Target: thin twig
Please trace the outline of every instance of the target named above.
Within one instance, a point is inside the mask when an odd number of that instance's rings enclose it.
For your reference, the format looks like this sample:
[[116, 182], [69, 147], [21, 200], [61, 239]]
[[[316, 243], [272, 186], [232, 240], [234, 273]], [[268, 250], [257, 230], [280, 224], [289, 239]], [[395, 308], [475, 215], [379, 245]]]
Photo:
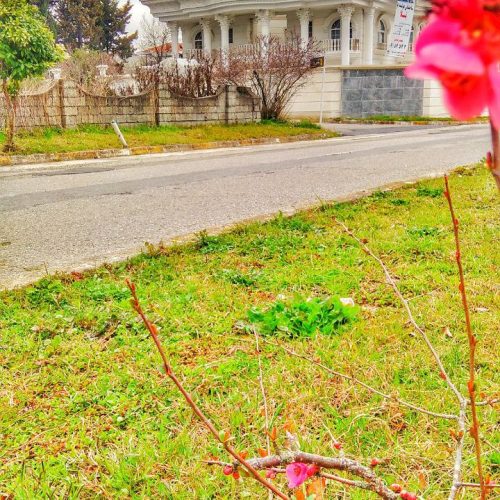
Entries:
[[445, 174], [444, 178], [446, 189], [445, 194], [448, 204], [452, 221], [456, 251], [456, 259], [460, 280], [460, 286], [459, 286], [465, 318], [466, 329], [469, 345], [469, 380], [467, 384], [469, 395], [470, 405], [472, 417], [472, 425], [470, 432], [474, 440], [479, 483], [481, 486], [481, 500], [485, 500], [487, 495], [482, 467], [481, 448], [481, 444], [479, 434], [480, 426], [477, 414], [476, 401], [475, 372], [475, 356], [477, 340], [472, 330], [469, 305], [466, 290], [465, 278], [462, 263], [459, 232], [459, 223], [455, 214], [448, 178]]
[[[256, 345], [256, 350], [258, 358], [259, 372], [259, 383], [263, 401], [265, 422], [265, 428], [266, 446], [267, 454], [270, 455], [271, 454], [271, 450], [269, 434], [269, 416], [267, 400], [265, 388], [263, 378], [263, 372], [261, 354], [259, 339], [259, 335], [255, 328], [253, 329]], [[272, 492], [269, 490], [269, 500], [272, 500], [273, 496]]]
[[383, 270], [386, 277], [387, 281], [392, 287], [396, 295], [400, 300], [406, 311], [410, 321], [414, 328], [420, 335], [423, 339], [429, 350], [433, 356], [440, 370], [441, 375], [443, 376], [448, 386], [455, 395], [460, 403], [466, 399], [464, 397], [460, 392], [450, 378], [446, 370], [438, 353], [430, 341], [426, 333], [418, 324], [414, 318], [413, 314], [408, 302], [402, 294], [400, 290], [385, 264], [378, 256], [374, 254], [370, 248], [362, 241], [343, 223], [337, 219], [334, 219], [336, 223], [340, 225], [346, 233], [358, 243], [366, 253], [376, 260]]
[[466, 429], [465, 425], [467, 409], [466, 400], [460, 404], [460, 412], [458, 422], [457, 449], [456, 447], [455, 458], [453, 472], [452, 487], [449, 495], [448, 500], [454, 500], [456, 497], [460, 489], [461, 472], [463, 457], [463, 451]]
[[336, 371], [321, 363], [305, 355], [297, 353], [291, 349], [262, 337], [262, 341], [268, 344], [281, 348], [290, 355], [307, 361], [321, 368], [331, 374], [357, 384], [363, 387], [371, 392], [380, 396], [385, 399], [389, 400], [416, 411], [427, 415], [439, 418], [451, 420], [458, 420], [458, 415], [440, 413], [434, 412], [420, 407], [408, 402], [402, 400], [394, 396], [385, 393], [363, 382], [355, 377]]
[[500, 145], [499, 130], [495, 127], [493, 123], [490, 118], [490, 123], [491, 133], [493, 152], [489, 158], [488, 165], [497, 185], [497, 187], [500, 191]]
[[265, 388], [263, 378], [263, 372], [261, 354], [259, 338], [260, 337], [256, 329], [253, 329], [256, 345], [256, 351], [258, 356], [259, 374], [259, 383], [261, 391], [263, 401], [265, 422], [266, 436], [266, 445], [267, 453], [270, 454], [271, 450], [269, 434], [269, 415], [268, 406]]
[[476, 407], [483, 406], [492, 406], [500, 402], [500, 398], [491, 398], [493, 399], [482, 401], [476, 402]]
[[[477, 483], [459, 483], [459, 487], [462, 488], [481, 488], [481, 485]], [[500, 488], [500, 484], [494, 483], [489, 483], [484, 485], [486, 488], [491, 489]]]
[[356, 481], [347, 479], [342, 477], [327, 473], [320, 473], [319, 476], [328, 479], [350, 486], [359, 488], [360, 489], [370, 490], [370, 485], [367, 483], [360, 481]]
[[185, 389], [183, 385], [174, 373], [169, 363], [162, 345], [159, 339], [156, 326], [148, 320], [139, 302], [135, 285], [127, 279], [127, 283], [132, 295], [132, 306], [139, 315], [150, 334], [155, 344], [162, 359], [165, 373], [173, 382], [181, 393], [192, 410], [214, 437], [236, 461], [237, 463], [242, 465], [261, 484], [280, 498], [286, 500], [289, 498], [279, 490], [271, 483], [261, 476], [255, 468], [248, 461], [241, 457], [233, 447], [228, 443], [230, 436], [221, 436], [211, 421], [205, 415]]

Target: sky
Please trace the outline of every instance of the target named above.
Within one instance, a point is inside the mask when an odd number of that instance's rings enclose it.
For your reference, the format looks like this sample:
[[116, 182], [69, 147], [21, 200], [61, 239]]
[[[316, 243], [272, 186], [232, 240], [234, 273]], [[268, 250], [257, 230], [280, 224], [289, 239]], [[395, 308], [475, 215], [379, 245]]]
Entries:
[[[130, 0], [133, 6], [132, 13], [132, 18], [128, 28], [129, 32], [133, 32], [139, 30], [141, 22], [144, 16], [151, 19], [150, 9], [144, 5], [138, 0]], [[126, 0], [120, 0], [121, 5], [126, 2]]]

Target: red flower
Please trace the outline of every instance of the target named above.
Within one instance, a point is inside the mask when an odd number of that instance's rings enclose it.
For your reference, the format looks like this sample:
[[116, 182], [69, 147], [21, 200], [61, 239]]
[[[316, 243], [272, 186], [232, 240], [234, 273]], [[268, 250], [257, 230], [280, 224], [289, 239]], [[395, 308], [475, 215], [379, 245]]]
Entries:
[[297, 462], [289, 464], [286, 468], [286, 474], [289, 481], [289, 488], [296, 488], [302, 485], [308, 478], [308, 466], [305, 464]]
[[488, 107], [491, 118], [496, 127], [500, 127], [500, 11], [490, 6], [487, 0], [452, 0], [435, 4], [428, 26], [423, 30], [416, 43], [416, 61], [406, 69], [406, 75], [411, 78], [422, 79], [433, 78], [439, 80], [443, 88], [445, 104], [452, 116], [458, 119], [470, 119], [481, 114]]

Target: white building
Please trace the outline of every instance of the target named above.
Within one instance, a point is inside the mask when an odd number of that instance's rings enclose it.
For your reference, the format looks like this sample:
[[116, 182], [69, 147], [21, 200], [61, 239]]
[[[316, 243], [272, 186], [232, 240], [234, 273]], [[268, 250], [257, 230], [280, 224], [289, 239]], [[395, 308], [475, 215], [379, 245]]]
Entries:
[[[313, 79], [310, 85], [297, 96], [290, 111], [295, 115], [313, 116], [319, 114], [321, 87], [326, 89], [323, 106], [326, 116], [338, 116], [345, 113], [345, 96], [350, 97], [344, 90], [363, 90], [366, 82], [345, 82], [354, 68], [366, 72], [358, 75], [374, 75], [380, 77], [380, 70], [392, 70], [391, 75], [397, 75], [394, 71], [407, 65], [412, 59], [413, 40], [423, 26], [427, 4], [422, 0], [417, 2], [409, 51], [403, 59], [387, 56], [387, 47], [394, 21], [397, 0], [352, 0], [348, 2], [337, 0], [141, 0], [150, 7], [153, 15], [169, 25], [172, 30], [172, 51], [175, 57], [178, 53], [178, 38], [181, 30], [185, 56], [195, 53], [200, 50], [227, 49], [234, 47], [251, 47], [259, 36], [278, 35], [294, 31], [304, 40], [312, 38], [320, 42], [324, 50], [327, 69], [324, 87], [320, 71]], [[426, 82], [421, 94], [421, 113], [433, 115], [442, 113], [437, 87]], [[374, 114], [397, 114], [401, 109], [385, 109], [382, 98], [378, 105], [371, 106]], [[395, 95], [405, 103], [415, 95], [407, 91], [400, 97], [400, 89], [395, 89]], [[364, 103], [368, 97], [366, 88], [360, 99]], [[354, 98], [358, 95], [351, 92], [350, 96]], [[363, 116], [370, 113], [362, 111]], [[372, 96], [381, 96], [380, 92]]]

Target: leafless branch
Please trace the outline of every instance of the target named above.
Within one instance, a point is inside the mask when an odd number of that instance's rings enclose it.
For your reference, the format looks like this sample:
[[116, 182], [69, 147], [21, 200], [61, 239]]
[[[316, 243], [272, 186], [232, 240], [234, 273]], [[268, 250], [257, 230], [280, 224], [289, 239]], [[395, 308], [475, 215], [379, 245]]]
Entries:
[[493, 153], [488, 155], [488, 166], [496, 182], [497, 187], [500, 191], [500, 142], [499, 131], [494, 125], [492, 120], [490, 120], [491, 135], [492, 141]]
[[459, 420], [457, 415], [434, 412], [420, 407], [389, 394], [387, 394], [367, 384], [355, 377], [347, 374], [336, 371], [310, 357], [296, 352], [291, 349], [262, 337], [262, 341], [268, 344], [281, 348], [290, 355], [307, 361], [321, 368], [331, 374], [357, 384], [363, 387], [369, 391], [382, 397], [418, 412], [439, 418], [451, 420]]
[[[481, 488], [481, 485], [477, 483], [459, 483], [459, 487], [462, 488]], [[500, 488], [500, 484], [492, 483], [484, 484], [485, 488], [491, 489]]]
[[454, 500], [460, 490], [461, 472], [463, 457], [463, 450], [466, 432], [465, 422], [466, 420], [467, 406], [466, 401], [460, 403], [460, 412], [458, 422], [457, 446], [455, 453], [455, 459], [453, 471], [452, 485], [448, 499], [449, 500]]
[[221, 436], [211, 421], [205, 415], [191, 397], [173, 371], [169, 363], [165, 352], [159, 339], [156, 326], [148, 320], [139, 302], [135, 285], [127, 279], [127, 283], [132, 295], [132, 306], [141, 318], [146, 328], [150, 334], [162, 359], [165, 373], [172, 381], [176, 386], [194, 413], [214, 437], [235, 460], [237, 465], [241, 465], [261, 484], [280, 498], [287, 500], [289, 498], [285, 495], [272, 484], [260, 475], [255, 467], [248, 461], [241, 457], [238, 453], [229, 443], [230, 436]]
[[465, 317], [466, 331], [469, 344], [469, 380], [467, 384], [469, 395], [470, 405], [472, 417], [472, 425], [470, 432], [473, 438], [475, 445], [476, 459], [479, 482], [481, 486], [481, 500], [485, 500], [487, 495], [482, 467], [481, 446], [480, 438], [479, 434], [480, 428], [476, 405], [475, 364], [475, 355], [477, 343], [477, 339], [473, 333], [472, 328], [466, 288], [464, 272], [462, 264], [459, 231], [459, 223], [455, 214], [448, 178], [445, 174], [444, 178], [446, 189], [445, 194], [448, 204], [452, 221], [453, 227], [456, 250], [456, 260], [458, 268], [460, 280], [460, 284], [459, 288]]
[[[345, 472], [364, 479], [364, 481], [356, 481], [341, 477], [321, 471], [318, 474], [318, 476], [338, 482], [342, 483], [349, 486], [371, 491], [375, 493], [384, 499], [393, 500], [399, 498], [399, 495], [392, 491], [375, 473], [373, 468], [364, 466], [358, 462], [354, 460], [346, 458], [333, 458], [297, 451], [285, 451], [281, 454], [266, 457], [249, 459], [248, 461], [255, 469], [269, 471], [279, 474], [285, 473], [286, 469], [282, 467], [292, 463], [299, 463], [316, 465], [322, 469], [337, 470]], [[204, 462], [210, 465], [238, 467], [237, 463], [231, 464], [216, 460], [210, 460]]]
[[446, 370], [438, 353], [430, 341], [424, 330], [419, 326], [414, 317], [408, 302], [402, 294], [400, 290], [385, 264], [378, 256], [374, 254], [370, 248], [362, 241], [342, 222], [336, 219], [334, 219], [338, 225], [342, 227], [344, 231], [360, 245], [364, 252], [371, 256], [382, 268], [388, 282], [403, 305], [406, 311], [410, 321], [415, 330], [419, 333], [435, 360], [440, 370], [441, 375], [445, 380], [448, 386], [452, 391], [461, 404], [465, 399], [450, 378]]
[[263, 378], [263, 374], [261, 354], [259, 338], [258, 332], [254, 329], [253, 329], [256, 345], [256, 351], [258, 356], [259, 374], [259, 383], [263, 401], [265, 422], [266, 436], [266, 449], [268, 454], [272, 453], [271, 452], [269, 433], [269, 415], [268, 406], [265, 388]]
[[373, 468], [365, 466], [354, 460], [346, 458], [334, 458], [317, 455], [300, 451], [294, 451], [286, 450], [279, 455], [275, 455], [266, 457], [249, 459], [248, 462], [257, 470], [266, 470], [273, 469], [293, 463], [299, 463], [316, 465], [322, 469], [329, 469], [341, 471], [349, 473], [366, 481], [369, 490], [374, 492], [382, 498], [390, 500], [398, 499], [398, 495], [391, 491], [379, 477], [375, 473]]

